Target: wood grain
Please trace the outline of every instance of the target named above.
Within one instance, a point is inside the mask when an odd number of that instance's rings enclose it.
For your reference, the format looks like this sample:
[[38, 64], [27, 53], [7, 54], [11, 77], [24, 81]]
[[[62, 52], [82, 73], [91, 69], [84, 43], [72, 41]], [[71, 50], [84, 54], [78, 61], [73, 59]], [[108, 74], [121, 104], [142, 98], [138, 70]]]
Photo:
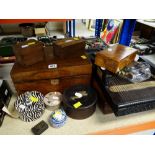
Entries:
[[[35, 40], [34, 39], [30, 39], [30, 40], [18, 43], [17, 44], [13, 46], [13, 50], [14, 52], [16, 57], [16, 61], [21, 65], [26, 66], [32, 65], [36, 63], [44, 60], [45, 58], [44, 50], [43, 45], [43, 43]], [[28, 46], [29, 43], [33, 43], [32, 42], [35, 44]], [[29, 47], [24, 48], [21, 46], [25, 46], [26, 45]]]
[[75, 57], [80, 54], [82, 54], [85, 50], [85, 41], [82, 39], [78, 39], [78, 37], [76, 41], [74, 38], [68, 38], [66, 39], [58, 40], [53, 43], [54, 53], [55, 56], [62, 58]]
[[[54, 58], [54, 59], [50, 61], [42, 62], [26, 67], [23, 67], [17, 63], [16, 62], [11, 71], [11, 76], [14, 82], [29, 81], [39, 80], [44, 79], [48, 79], [64, 77], [79, 75], [82, 75], [91, 74], [92, 70], [92, 66], [89, 60], [87, 59], [83, 60], [80, 56], [73, 59], [64, 59]], [[48, 66], [50, 64], [57, 64], [58, 67], [55, 69], [49, 69]]]
[[111, 47], [102, 51], [97, 53], [96, 56], [95, 60], [95, 64], [101, 67], [103, 67], [110, 71], [114, 73], [118, 72], [120, 70], [131, 63], [131, 62], [135, 60], [134, 59], [136, 55], [136, 51], [137, 51], [136, 49], [121, 45], [115, 45]]
[[94, 89], [97, 91], [98, 95], [98, 103], [99, 107], [104, 114], [108, 114], [113, 113], [113, 112], [109, 104], [106, 99], [106, 95], [104, 93], [101, 89], [96, 80], [94, 79], [93, 78], [92, 84]]
[[[88, 59], [82, 59], [80, 56], [73, 59], [65, 59], [53, 58], [52, 60], [48, 61], [41, 62], [27, 67], [23, 67], [19, 64], [15, 63], [11, 71], [11, 77], [15, 86], [16, 89], [19, 94], [25, 91], [32, 90], [36, 90], [40, 91], [44, 94], [45, 94], [51, 91], [61, 91], [61, 92], [66, 88], [73, 85], [78, 84], [89, 84], [90, 82], [92, 70], [92, 65]], [[49, 69], [48, 66], [50, 64], [57, 64], [57, 68], [53, 69]]]
[[[30, 91], [35, 90], [39, 91], [45, 95], [46, 94], [50, 92], [58, 91], [62, 93], [63, 93], [64, 89], [65, 89], [71, 86], [78, 84], [90, 84], [90, 82], [91, 76], [89, 75], [83, 75], [79, 76], [75, 76], [63, 78], [55, 79], [39, 80], [34, 81], [26, 82], [15, 83], [16, 91], [17, 89], [18, 94], [20, 94], [26, 91]], [[56, 80], [55, 84], [50, 81], [55, 80]]]

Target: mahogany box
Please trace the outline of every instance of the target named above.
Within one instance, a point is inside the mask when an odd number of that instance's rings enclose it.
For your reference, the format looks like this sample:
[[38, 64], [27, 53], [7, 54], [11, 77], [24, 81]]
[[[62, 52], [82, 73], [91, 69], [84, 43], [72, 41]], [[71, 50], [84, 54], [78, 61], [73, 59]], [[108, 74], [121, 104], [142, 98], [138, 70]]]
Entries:
[[32, 65], [39, 62], [44, 60], [45, 58], [43, 43], [35, 40], [33, 39], [30, 40], [18, 43], [17, 44], [13, 46], [13, 48], [16, 58], [16, 60], [20, 65], [25, 66]]
[[47, 61], [53, 58], [54, 58], [53, 47], [52, 45], [45, 45], [44, 48], [45, 60]]
[[97, 101], [98, 106], [103, 113], [104, 114], [108, 114], [113, 113], [113, 112], [107, 100], [106, 99], [106, 95], [103, 90], [103, 88], [101, 88], [102, 86], [103, 85], [99, 84], [99, 79], [98, 81], [95, 79], [93, 79], [92, 84], [93, 88], [96, 90], [98, 97], [98, 103]]
[[15, 63], [12, 69], [10, 74], [17, 92], [20, 94], [26, 91], [30, 91], [35, 90], [39, 91], [44, 94], [46, 94], [53, 91], [58, 91], [62, 92], [67, 88], [73, 85], [80, 84], [90, 84], [92, 69], [92, 65], [88, 58], [84, 59], [79, 56], [79, 57], [64, 59], [54, 58], [48, 61], [39, 62], [39, 63], [30, 66], [24, 67], [23, 67], [17, 63]]
[[85, 41], [83, 39], [77, 38], [65, 38], [65, 39], [54, 41], [56, 42], [53, 42], [54, 51], [54, 55], [61, 58], [74, 57], [81, 54], [81, 52], [82, 54], [84, 50], [85, 52]]
[[137, 50], [133, 48], [117, 44], [102, 51], [97, 53], [95, 59], [95, 64], [101, 67], [103, 67], [108, 70], [114, 73], [115, 73], [122, 69], [126, 66], [130, 64], [135, 59]]

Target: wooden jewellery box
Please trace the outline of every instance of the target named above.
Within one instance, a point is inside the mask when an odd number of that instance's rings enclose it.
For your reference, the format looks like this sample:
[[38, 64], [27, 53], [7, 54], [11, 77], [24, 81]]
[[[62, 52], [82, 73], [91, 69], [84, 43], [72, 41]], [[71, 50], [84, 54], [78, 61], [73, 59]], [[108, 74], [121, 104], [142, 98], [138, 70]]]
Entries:
[[35, 90], [39, 91], [44, 94], [46, 94], [50, 92], [57, 91], [63, 92], [63, 90], [73, 85], [78, 84], [89, 84], [91, 79], [92, 68], [92, 64], [86, 56], [84, 60], [81, 56], [78, 57], [70, 59], [63, 59], [55, 58], [51, 59], [53, 60], [40, 62], [31, 66], [23, 67], [17, 63], [15, 63], [10, 73], [17, 92], [20, 94], [26, 91], [30, 91]]
[[45, 59], [43, 43], [39, 41], [37, 41], [33, 39], [30, 40], [18, 43], [17, 44], [13, 46], [13, 48], [16, 58], [16, 60], [20, 65], [25, 66], [33, 65], [34, 64], [44, 60]]
[[117, 44], [102, 51], [97, 53], [96, 56], [95, 60], [95, 64], [101, 67], [103, 67], [108, 70], [114, 73], [115, 73], [122, 69], [126, 66], [130, 64], [132, 62], [133, 62], [136, 56], [136, 54], [137, 50], [133, 48]]
[[53, 43], [54, 51], [54, 55], [61, 58], [74, 57], [81, 54], [81, 52], [82, 54], [84, 50], [85, 52], [85, 41], [82, 39], [75, 37], [77, 38], [67, 38], [60, 40], [58, 40]]

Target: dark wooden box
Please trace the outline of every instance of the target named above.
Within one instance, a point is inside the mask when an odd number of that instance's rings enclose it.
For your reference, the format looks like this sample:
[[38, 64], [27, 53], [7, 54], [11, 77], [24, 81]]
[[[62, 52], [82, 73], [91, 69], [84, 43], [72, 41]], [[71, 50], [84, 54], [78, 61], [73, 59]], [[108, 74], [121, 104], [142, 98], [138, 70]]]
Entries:
[[96, 56], [95, 60], [95, 64], [101, 67], [103, 67], [112, 72], [115, 73], [122, 69], [126, 66], [130, 64], [130, 63], [134, 61], [136, 54], [137, 50], [133, 48], [121, 45], [117, 44], [119, 45], [115, 45], [111, 47], [109, 47], [109, 48], [97, 53]]
[[53, 43], [54, 51], [54, 55], [61, 58], [74, 57], [81, 54], [85, 51], [85, 41], [83, 39], [75, 38], [65, 38], [67, 39], [58, 40]]
[[[58, 91], [63, 92], [64, 90], [65, 89], [73, 85], [80, 84], [89, 84], [91, 79], [92, 67], [91, 62], [87, 59], [82, 59], [80, 56], [75, 58], [69, 59], [70, 58], [66, 59], [53, 58], [52, 60], [48, 61], [41, 62], [27, 67], [23, 67], [17, 63], [15, 63], [10, 73], [14, 84], [18, 94], [20, 94], [26, 91], [36, 90], [41, 92], [44, 94], [49, 93], [47, 92]], [[49, 66], [51, 64], [56, 64], [58, 68], [48, 68], [48, 64]]]
[[27, 40], [29, 41], [20, 42], [22, 43], [17, 43], [17, 44], [13, 46], [13, 48], [16, 58], [17, 61], [20, 65], [25, 66], [32, 65], [39, 62], [44, 60], [45, 58], [43, 43], [35, 40]]
[[45, 59], [46, 61], [50, 60], [54, 58], [53, 47], [52, 45], [45, 45], [44, 48]]
[[100, 109], [103, 113], [104, 114], [108, 114], [113, 113], [113, 112], [109, 104], [106, 99], [106, 95], [105, 94], [101, 88], [102, 86], [98, 84], [99, 83], [95, 80], [97, 79], [93, 79], [92, 84], [93, 87], [96, 91], [98, 95], [98, 102], [97, 102]]

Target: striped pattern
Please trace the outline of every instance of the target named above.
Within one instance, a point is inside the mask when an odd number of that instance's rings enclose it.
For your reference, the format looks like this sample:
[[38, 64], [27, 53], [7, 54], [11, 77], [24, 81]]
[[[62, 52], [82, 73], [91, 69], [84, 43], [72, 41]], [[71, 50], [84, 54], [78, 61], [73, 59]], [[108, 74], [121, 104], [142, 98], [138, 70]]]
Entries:
[[[18, 112], [21, 119], [24, 121], [28, 122], [33, 121], [41, 117], [41, 115], [42, 115], [45, 108], [45, 106], [43, 100], [44, 97], [40, 92], [36, 91], [29, 91], [31, 92], [26, 92], [23, 94], [19, 95], [15, 103], [15, 108]], [[37, 101], [35, 102], [31, 100], [32, 97], [37, 99]]]

